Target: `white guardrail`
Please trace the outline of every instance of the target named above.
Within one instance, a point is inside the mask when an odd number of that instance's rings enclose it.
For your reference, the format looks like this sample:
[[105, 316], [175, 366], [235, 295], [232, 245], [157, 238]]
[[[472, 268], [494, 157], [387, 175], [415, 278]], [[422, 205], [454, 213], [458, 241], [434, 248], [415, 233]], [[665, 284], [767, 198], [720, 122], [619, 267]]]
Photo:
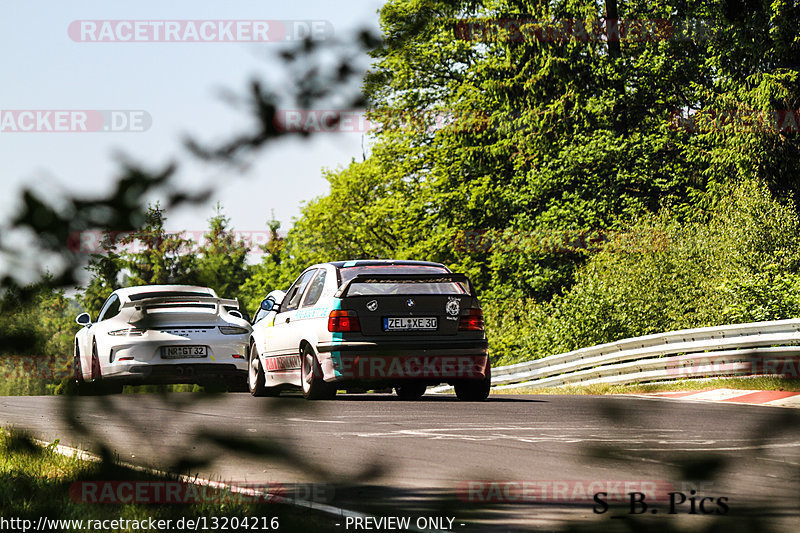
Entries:
[[691, 329], [631, 338], [550, 356], [532, 361], [492, 368], [492, 386], [496, 390], [524, 387], [529, 388], [555, 387], [564, 385], [623, 384], [721, 376], [777, 375], [797, 378], [800, 370], [800, 319], [784, 320]]

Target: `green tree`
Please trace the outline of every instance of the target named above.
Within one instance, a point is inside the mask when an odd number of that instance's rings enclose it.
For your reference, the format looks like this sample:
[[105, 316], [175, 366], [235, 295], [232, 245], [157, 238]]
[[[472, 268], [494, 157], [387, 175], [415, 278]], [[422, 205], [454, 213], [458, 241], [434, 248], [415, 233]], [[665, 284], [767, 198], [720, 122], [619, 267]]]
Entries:
[[80, 298], [81, 303], [86, 311], [96, 318], [103, 304], [111, 292], [122, 286], [176, 283], [192, 283], [195, 277], [195, 268], [196, 258], [188, 253], [193, 245], [192, 241], [175, 234], [168, 234], [164, 227], [166, 218], [160, 204], [148, 205], [142, 226], [134, 231], [122, 234], [111, 232], [104, 234], [101, 244], [102, 253], [92, 254], [86, 269], [90, 275], [90, 279]]
[[148, 207], [143, 226], [137, 230], [124, 236], [119, 242], [120, 245], [134, 247], [133, 251], [122, 252], [119, 256], [121, 268], [126, 276], [125, 284], [129, 286], [159, 284], [172, 284], [191, 283], [196, 260], [195, 256], [189, 253], [194, 243], [189, 239], [185, 239], [178, 234], [167, 234], [165, 227], [166, 217], [158, 202]]
[[285, 239], [279, 235], [280, 222], [274, 218], [274, 212], [272, 218], [266, 222], [270, 233], [268, 241], [261, 248], [264, 254], [261, 262], [250, 269], [250, 275], [240, 288], [240, 294], [243, 303], [250, 313], [255, 313], [262, 299], [272, 290], [287, 288], [298, 272], [291, 272], [291, 266], [287, 266], [286, 262]]
[[670, 213], [647, 215], [622, 232], [611, 237], [602, 249], [577, 270], [574, 285], [548, 302], [537, 302], [531, 299], [514, 299], [489, 303], [487, 314], [493, 353], [506, 363], [535, 358], [626, 338], [680, 329], [800, 317], [800, 221], [794, 204], [776, 200], [763, 183], [750, 181], [725, 188], [725, 196], [712, 210], [707, 221], [676, 221]]
[[92, 317], [96, 318], [109, 294], [119, 286], [122, 271], [122, 259], [116, 251], [116, 237], [111, 234], [105, 233], [102, 238], [101, 245], [102, 253], [91, 254], [86, 270], [90, 273], [90, 279], [87, 285], [83, 290], [79, 298], [83, 307]]
[[217, 203], [216, 214], [208, 220], [210, 229], [204, 234], [204, 242], [199, 248], [192, 275], [196, 283], [203, 286], [211, 287], [221, 296], [230, 298], [239, 297], [240, 287], [248, 279], [250, 271], [247, 260], [250, 249], [249, 245], [243, 240], [237, 237], [234, 231], [230, 226], [230, 219], [224, 215], [221, 205]]
[[[589, 257], [584, 251], [556, 252], [541, 243], [552, 233], [579, 235], [620, 229], [645, 214], [667, 209], [677, 220], [703, 218], [729, 183], [759, 177], [780, 197], [797, 192], [798, 134], [716, 120], [710, 127], [687, 126], [687, 117], [701, 112], [714, 117], [738, 117], [798, 107], [797, 40], [800, 12], [790, 4], [647, 1], [617, 2], [620, 19], [670, 20], [676, 33], [663, 26], [648, 38], [624, 37], [620, 43], [596, 38], [516, 38], [505, 22], [517, 19], [524, 31], [535, 29], [536, 21], [585, 20], [590, 28], [605, 16], [605, 4], [574, 2], [391, 0], [380, 11], [384, 43], [374, 51], [375, 63], [365, 82], [371, 120], [379, 124], [370, 158], [326, 175], [331, 184], [331, 193], [310, 203], [288, 238], [288, 250], [312, 249], [314, 258], [390, 256], [440, 260], [471, 275], [486, 296], [499, 298], [534, 297], [545, 301], [570, 286], [574, 269]], [[460, 235], [471, 230], [490, 231], [499, 246], [473, 249], [456, 246]], [[464, 20], [495, 31], [492, 38], [464, 36]], [[686, 23], [700, 20], [699, 28]]]
[[66, 297], [63, 290], [55, 289], [52, 284], [53, 278], [49, 275], [42, 280], [24, 287], [7, 289], [0, 297], [0, 354], [14, 355], [56, 356], [65, 362], [71, 354], [72, 338], [79, 327], [74, 320], [76, 307], [72, 301]]

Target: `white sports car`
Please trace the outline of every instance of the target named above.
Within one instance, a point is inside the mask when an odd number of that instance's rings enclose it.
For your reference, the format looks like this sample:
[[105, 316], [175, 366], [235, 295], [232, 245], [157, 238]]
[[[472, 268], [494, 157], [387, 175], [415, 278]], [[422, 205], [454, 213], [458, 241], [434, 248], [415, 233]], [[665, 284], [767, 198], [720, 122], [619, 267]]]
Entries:
[[238, 301], [219, 298], [211, 288], [182, 285], [151, 285], [118, 289], [108, 297], [94, 323], [88, 313], [81, 313], [75, 321], [84, 326], [75, 336], [74, 357], [75, 378], [79, 385], [102, 380], [113, 389], [121, 390], [123, 384], [168, 383], [221, 383], [238, 390], [245, 387], [248, 366], [247, 353], [251, 328], [239, 309]]

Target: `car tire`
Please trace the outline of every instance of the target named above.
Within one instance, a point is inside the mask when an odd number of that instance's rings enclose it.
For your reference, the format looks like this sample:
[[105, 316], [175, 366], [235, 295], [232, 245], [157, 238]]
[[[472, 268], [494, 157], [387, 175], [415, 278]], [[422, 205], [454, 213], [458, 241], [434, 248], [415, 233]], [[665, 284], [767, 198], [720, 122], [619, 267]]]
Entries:
[[81, 361], [80, 350], [78, 342], [76, 340], [73, 363], [74, 375], [73, 381], [74, 383], [74, 389], [72, 389], [72, 393], [76, 393], [79, 395], [89, 395], [93, 393], [91, 384], [86, 382], [83, 377], [82, 365]]
[[336, 394], [336, 389], [334, 385], [324, 382], [320, 365], [316, 356], [313, 350], [310, 346], [306, 345], [303, 349], [301, 357], [301, 385], [304, 398], [311, 400], [333, 399]]
[[247, 383], [250, 394], [255, 397], [270, 396], [276, 396], [280, 393], [265, 385], [265, 375], [260, 363], [260, 361], [255, 343], [251, 343], [249, 354], [248, 374]]
[[92, 344], [91, 367], [91, 378], [92, 382], [99, 382], [102, 377], [102, 371], [100, 366], [99, 357], [97, 351], [96, 341], [93, 340]]
[[80, 353], [79, 343], [76, 340], [74, 350], [73, 363], [74, 381], [77, 386], [79, 386], [84, 383]]
[[427, 385], [423, 382], [413, 382], [413, 381], [395, 387], [395, 392], [401, 400], [407, 400], [407, 401], [420, 399], [426, 393]]
[[250, 392], [249, 388], [248, 379], [247, 377], [237, 377], [229, 380], [226, 387], [226, 391], [230, 393], [239, 393]]
[[491, 387], [491, 370], [489, 369], [486, 374], [486, 378], [479, 380], [474, 380], [459, 382], [454, 385], [456, 395], [460, 401], [482, 401], [487, 399], [490, 393]]
[[116, 381], [103, 380], [101, 368], [95, 339], [93, 340], [92, 347], [91, 372], [91, 383], [85, 383], [87, 389], [86, 394], [98, 395], [113, 394], [121, 394], [123, 391], [124, 383]]

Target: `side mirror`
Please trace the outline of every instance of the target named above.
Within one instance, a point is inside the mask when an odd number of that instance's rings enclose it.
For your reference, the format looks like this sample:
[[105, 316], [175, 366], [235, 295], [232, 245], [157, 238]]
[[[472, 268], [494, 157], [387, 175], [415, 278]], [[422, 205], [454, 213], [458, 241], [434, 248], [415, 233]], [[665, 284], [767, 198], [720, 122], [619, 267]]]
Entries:
[[80, 314], [76, 317], [76, 322], [81, 325], [86, 326], [91, 324], [91, 318], [89, 314], [85, 312]]
[[277, 310], [276, 308], [278, 307], [274, 300], [271, 298], [266, 298], [260, 303], [260, 308], [265, 311], [270, 311]]

